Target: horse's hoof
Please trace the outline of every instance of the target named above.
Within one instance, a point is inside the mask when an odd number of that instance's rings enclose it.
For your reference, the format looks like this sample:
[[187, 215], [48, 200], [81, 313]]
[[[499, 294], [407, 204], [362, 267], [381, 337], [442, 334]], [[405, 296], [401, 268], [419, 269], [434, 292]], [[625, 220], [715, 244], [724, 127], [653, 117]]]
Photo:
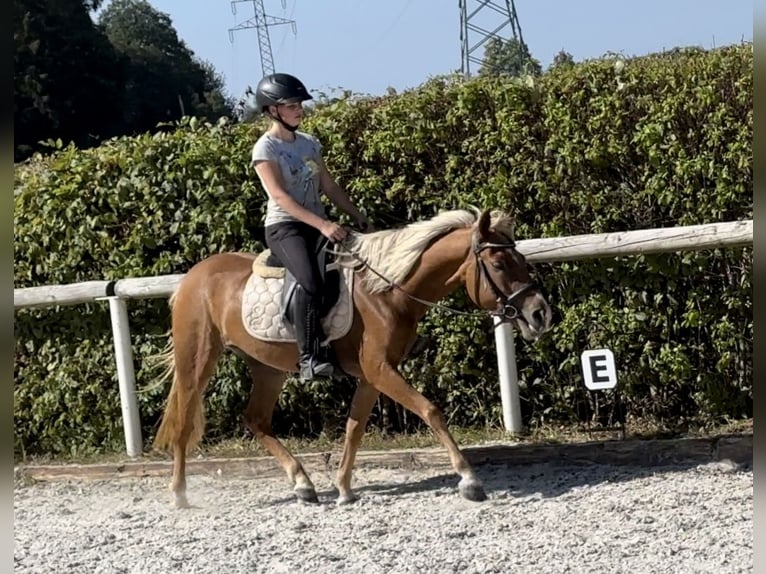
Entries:
[[344, 494], [339, 496], [337, 500], [337, 505], [340, 506], [352, 504], [358, 501], [358, 497], [352, 492], [348, 492], [350, 493]]
[[462, 496], [468, 500], [476, 502], [481, 502], [486, 500], [487, 496], [481, 483], [474, 479], [468, 480], [464, 479], [459, 482], [459, 490]]
[[302, 487], [298, 488], [295, 488], [294, 491], [299, 500], [303, 502], [314, 503], [318, 503], [318, 498], [315, 489], [308, 487]]
[[182, 493], [176, 493], [174, 496], [174, 506], [178, 509], [185, 509], [190, 508], [186, 495]]

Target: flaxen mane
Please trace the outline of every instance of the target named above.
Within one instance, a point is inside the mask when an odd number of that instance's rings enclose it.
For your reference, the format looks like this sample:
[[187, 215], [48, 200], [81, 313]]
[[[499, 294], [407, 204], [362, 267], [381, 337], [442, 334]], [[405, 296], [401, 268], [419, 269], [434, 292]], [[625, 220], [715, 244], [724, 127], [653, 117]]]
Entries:
[[[353, 234], [346, 246], [373, 269], [392, 282], [399, 283], [403, 281], [430, 243], [435, 239], [457, 229], [472, 227], [477, 221], [480, 213], [477, 209], [445, 211], [428, 220], [416, 222], [397, 229], [384, 230], [369, 234]], [[499, 233], [512, 240], [514, 225], [512, 217], [504, 212], [493, 211], [491, 215], [491, 226]], [[363, 284], [370, 293], [380, 293], [390, 288], [390, 284], [384, 279], [373, 273], [368, 272], [363, 275]], [[359, 261], [336, 250], [339, 264], [350, 266], [358, 265]]]

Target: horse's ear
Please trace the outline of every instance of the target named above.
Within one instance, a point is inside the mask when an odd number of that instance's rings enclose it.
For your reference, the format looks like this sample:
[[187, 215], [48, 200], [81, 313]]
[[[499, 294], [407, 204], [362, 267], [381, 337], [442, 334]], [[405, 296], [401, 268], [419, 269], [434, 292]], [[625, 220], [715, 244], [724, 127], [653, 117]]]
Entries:
[[484, 210], [481, 214], [477, 223], [477, 227], [476, 232], [478, 236], [477, 239], [482, 242], [488, 239], [490, 232], [490, 224], [491, 218], [489, 210]]
[[490, 221], [490, 212], [486, 209], [480, 215], [472, 234], [472, 245], [474, 250], [476, 250], [480, 244], [486, 241], [489, 237]]

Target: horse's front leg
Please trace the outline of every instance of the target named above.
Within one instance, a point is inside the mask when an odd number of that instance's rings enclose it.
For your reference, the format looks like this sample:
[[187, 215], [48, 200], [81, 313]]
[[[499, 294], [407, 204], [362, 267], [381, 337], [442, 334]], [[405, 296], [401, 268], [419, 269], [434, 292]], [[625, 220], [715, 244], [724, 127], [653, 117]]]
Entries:
[[338, 504], [348, 504], [358, 499], [351, 489], [351, 478], [356, 455], [363, 436], [370, 413], [379, 394], [377, 390], [365, 381], [360, 379], [353, 397], [347, 422], [342, 457], [336, 476], [336, 485], [339, 491]]
[[454, 470], [461, 478], [459, 489], [462, 496], [469, 500], [476, 501], [482, 501], [487, 498], [482, 484], [471, 466], [465, 458], [448, 429], [445, 419], [440, 409], [432, 403], [405, 381], [395, 366], [381, 358], [371, 358], [363, 362], [362, 366], [364, 373], [371, 385], [379, 391], [393, 399], [418, 416], [428, 424], [442, 444], [447, 450]]

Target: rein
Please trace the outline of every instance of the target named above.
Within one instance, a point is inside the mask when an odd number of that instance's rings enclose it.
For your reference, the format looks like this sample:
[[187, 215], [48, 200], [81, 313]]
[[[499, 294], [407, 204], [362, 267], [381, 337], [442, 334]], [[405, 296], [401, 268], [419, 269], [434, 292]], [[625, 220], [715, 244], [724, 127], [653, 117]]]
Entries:
[[[492, 279], [484, 262], [479, 255], [486, 248], [510, 248], [515, 247], [515, 243], [501, 244], [486, 242], [474, 247], [473, 251], [477, 261], [476, 271], [477, 281], [482, 274], [498, 299], [498, 308], [492, 311], [463, 311], [438, 303], [419, 298], [411, 294], [398, 284], [392, 281], [372, 267], [369, 263], [342, 243], [335, 243], [366, 269], [387, 283], [390, 287], [399, 291], [412, 300], [431, 308], [438, 308], [458, 315], [475, 317], [484, 316], [488, 314], [493, 317], [498, 317], [503, 321], [508, 321], [522, 316], [518, 308], [513, 301], [528, 291], [537, 287], [535, 283], [527, 283], [510, 295], [504, 295]], [[327, 247], [328, 240], [324, 249], [334, 254], [340, 254]], [[509, 310], [514, 313], [509, 316]]]

